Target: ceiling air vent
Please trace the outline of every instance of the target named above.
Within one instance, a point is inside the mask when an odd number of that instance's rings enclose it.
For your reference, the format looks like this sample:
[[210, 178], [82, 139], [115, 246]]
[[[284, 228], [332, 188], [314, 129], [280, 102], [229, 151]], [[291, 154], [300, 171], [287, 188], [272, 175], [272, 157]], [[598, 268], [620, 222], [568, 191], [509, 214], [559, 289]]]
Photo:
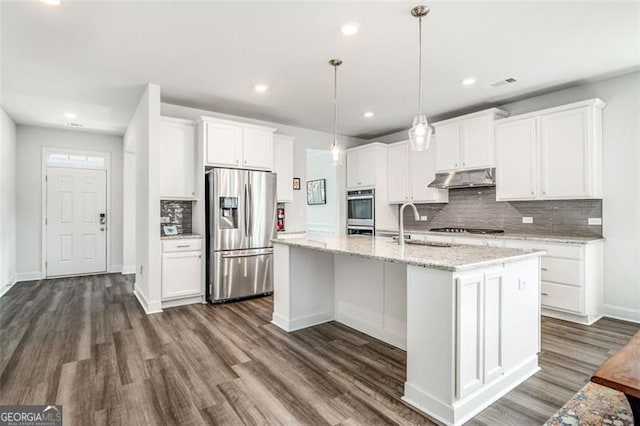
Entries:
[[495, 88], [514, 83], [515, 83], [518, 81], [514, 78], [507, 78], [507, 79], [495, 81], [496, 82], [489, 83], [489, 86]]

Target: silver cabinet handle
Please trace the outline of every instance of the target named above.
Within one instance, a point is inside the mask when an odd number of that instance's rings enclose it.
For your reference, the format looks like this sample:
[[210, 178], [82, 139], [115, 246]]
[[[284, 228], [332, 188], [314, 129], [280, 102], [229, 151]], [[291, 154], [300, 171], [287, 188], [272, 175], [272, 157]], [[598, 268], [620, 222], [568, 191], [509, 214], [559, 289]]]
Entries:
[[546, 268], [541, 268], [542, 271], [548, 271], [548, 269]]
[[224, 255], [222, 257], [223, 259], [236, 258], [253, 257], [269, 255], [273, 254], [273, 251], [269, 251], [267, 252], [258, 253], [244, 254]]
[[175, 247], [180, 248], [188, 248], [192, 246], [189, 244], [185, 244], [187, 245], [178, 245]]
[[541, 295], [544, 296], [548, 296], [548, 293], [546, 293], [542, 292]]

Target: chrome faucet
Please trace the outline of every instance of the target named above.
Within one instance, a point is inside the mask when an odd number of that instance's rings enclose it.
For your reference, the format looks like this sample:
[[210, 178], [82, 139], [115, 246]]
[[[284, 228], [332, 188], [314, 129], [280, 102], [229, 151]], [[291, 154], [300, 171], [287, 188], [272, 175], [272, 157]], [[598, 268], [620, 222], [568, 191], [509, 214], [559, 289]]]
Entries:
[[413, 208], [414, 218], [417, 222], [421, 219], [418, 211], [416, 207], [413, 203], [404, 203], [400, 208], [399, 216], [400, 216], [399, 234], [398, 241], [398, 245], [404, 245], [405, 241], [404, 236], [404, 225], [403, 214], [405, 207], [410, 206]]

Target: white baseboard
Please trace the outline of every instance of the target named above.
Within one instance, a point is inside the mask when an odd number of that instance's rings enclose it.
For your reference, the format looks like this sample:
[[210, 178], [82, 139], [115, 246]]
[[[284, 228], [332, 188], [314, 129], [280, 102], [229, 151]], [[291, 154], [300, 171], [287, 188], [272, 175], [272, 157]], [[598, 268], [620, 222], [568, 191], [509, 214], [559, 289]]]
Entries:
[[17, 282], [29, 281], [36, 280], [40, 280], [44, 278], [41, 272], [39, 271], [35, 272], [17, 273]]
[[605, 304], [604, 307], [604, 316], [611, 318], [627, 321], [638, 323], [640, 323], [640, 309], [629, 308], [617, 305]]
[[294, 331], [316, 325], [331, 321], [334, 319], [334, 312], [324, 312], [308, 316], [292, 319], [288, 319], [274, 312], [272, 319], [273, 324], [288, 332]]
[[198, 304], [203, 302], [203, 295], [198, 296], [184, 297], [179, 299], [167, 300], [161, 302], [161, 308], [163, 309], [181, 306], [192, 304]]
[[148, 303], [145, 298], [143, 294], [139, 290], [138, 286], [136, 284], [134, 287], [134, 294], [146, 314], [150, 314], [162, 312], [162, 307], [160, 302]]
[[17, 278], [15, 274], [14, 276], [10, 277], [9, 281], [8, 282], [5, 286], [0, 287], [0, 297], [1, 297], [5, 294], [16, 284], [17, 280]]
[[382, 341], [393, 346], [406, 351], [407, 347], [407, 343], [406, 332], [402, 335], [377, 327], [369, 323], [362, 321], [356, 317], [352, 316], [345, 312], [336, 312], [335, 317], [336, 321]]
[[123, 274], [135, 274], [136, 272], [136, 266], [134, 265], [125, 265], [121, 267], [121, 271], [119, 271]]
[[409, 382], [405, 382], [405, 392], [402, 400], [426, 414], [447, 425], [456, 426], [463, 424], [540, 370], [536, 354], [508, 372], [500, 378], [485, 386], [479, 390], [451, 404], [433, 397], [422, 388]]
[[568, 313], [551, 309], [541, 308], [541, 315], [562, 320], [576, 323], [589, 326], [593, 324], [603, 317], [603, 314], [582, 316], [580, 315]]
[[120, 273], [122, 270], [122, 265], [112, 265], [108, 267], [107, 272], [110, 273]]

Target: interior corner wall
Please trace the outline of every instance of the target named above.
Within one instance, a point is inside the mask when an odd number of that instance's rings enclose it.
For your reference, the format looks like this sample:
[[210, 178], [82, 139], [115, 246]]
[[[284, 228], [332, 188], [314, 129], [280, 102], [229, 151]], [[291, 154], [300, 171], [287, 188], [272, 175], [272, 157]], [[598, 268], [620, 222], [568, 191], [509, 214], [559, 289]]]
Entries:
[[0, 296], [6, 292], [17, 280], [16, 263], [16, 139], [16, 126], [12, 119], [4, 110], [0, 109], [0, 225]]
[[161, 311], [161, 243], [159, 231], [160, 223], [159, 179], [160, 175], [159, 146], [160, 124], [160, 88], [156, 85], [149, 84], [142, 95], [125, 134], [125, 141], [135, 146], [135, 253], [136, 271], [135, 292], [146, 313]]
[[127, 145], [125, 142], [125, 150], [123, 154], [123, 225], [122, 230], [123, 251], [122, 274], [134, 274], [136, 271], [136, 158], [135, 153], [127, 149]]
[[[307, 165], [307, 149], [328, 151], [333, 138], [331, 133], [287, 125], [280, 123], [235, 116], [216, 112], [170, 104], [162, 102], [162, 115], [196, 121], [203, 115], [253, 124], [276, 128], [276, 134], [280, 134], [294, 137], [294, 177], [301, 177], [301, 189], [293, 191], [293, 202], [285, 204], [286, 217], [285, 222], [285, 229], [289, 232], [306, 232], [307, 222], [306, 187]], [[345, 148], [349, 148], [367, 143], [367, 140], [346, 136], [340, 136], [340, 140]], [[346, 199], [340, 199], [340, 233], [346, 233]], [[346, 183], [345, 166], [338, 167], [339, 183], [343, 188], [341, 192], [344, 198]]]
[[110, 265], [106, 265], [108, 271], [119, 272], [122, 265], [122, 164], [123, 138], [119, 136], [82, 131], [22, 125], [17, 125], [17, 174], [16, 178], [17, 202], [17, 218], [16, 222], [17, 234], [16, 252], [18, 280], [22, 281], [42, 278], [44, 274], [42, 270], [42, 153], [44, 147], [105, 152], [110, 153], [110, 174], [109, 178], [110, 188]]

